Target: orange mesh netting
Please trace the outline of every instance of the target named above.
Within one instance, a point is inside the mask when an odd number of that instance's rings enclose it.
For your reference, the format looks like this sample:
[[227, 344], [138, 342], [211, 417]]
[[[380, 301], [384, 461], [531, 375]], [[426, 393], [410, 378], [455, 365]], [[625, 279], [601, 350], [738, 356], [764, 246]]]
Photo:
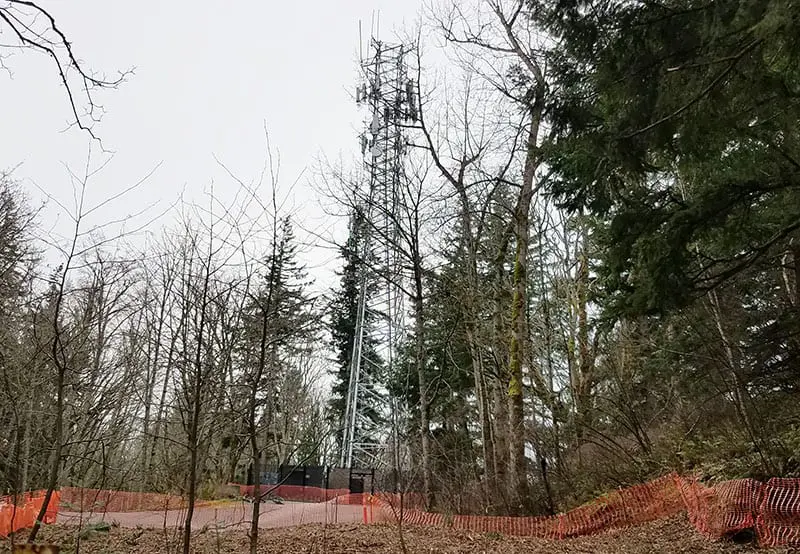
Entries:
[[612, 529], [627, 527], [671, 516], [686, 511], [693, 526], [701, 533], [713, 539], [729, 537], [745, 530], [752, 530], [762, 546], [800, 546], [800, 479], [772, 479], [766, 484], [750, 479], [727, 481], [708, 488], [694, 479], [671, 474], [645, 484], [618, 490], [563, 514], [537, 517], [453, 516], [422, 511], [422, 498], [417, 494], [397, 495], [383, 493], [365, 498], [364, 521], [371, 523], [397, 523], [438, 526], [481, 532], [495, 532], [512, 535], [535, 536], [550, 539], [559, 539], [593, 534]]
[[677, 483], [682, 495], [690, 521], [696, 529], [706, 536], [718, 538], [755, 527], [755, 517], [759, 510], [759, 502], [763, 484], [758, 481], [747, 479], [722, 482], [710, 488], [689, 479], [677, 479]]
[[167, 509], [179, 509], [186, 506], [185, 500], [182, 496], [154, 493], [149, 493], [126, 491], [106, 490], [63, 487], [61, 493], [62, 509], [67, 511], [96, 512], [160, 511]]
[[[273, 488], [265, 485], [261, 491], [292, 501], [309, 502], [327, 502], [340, 505], [362, 505], [364, 523], [397, 523], [436, 526], [467, 530], [560, 539], [593, 534], [669, 517], [685, 511], [692, 525], [701, 533], [713, 539], [728, 537], [744, 531], [753, 532], [762, 546], [800, 546], [800, 479], [772, 479], [766, 483], [748, 479], [727, 481], [708, 487], [694, 479], [670, 474], [653, 481], [612, 492], [568, 512], [553, 516], [529, 517], [505, 517], [443, 514], [424, 511], [424, 497], [419, 494], [351, 494], [348, 490], [284, 485]], [[44, 522], [54, 523], [59, 508], [71, 510], [116, 512], [176, 509], [185, 507], [185, 500], [179, 496], [159, 494], [70, 488], [53, 493]], [[7, 536], [10, 532], [32, 526], [44, 500], [44, 490], [18, 497], [16, 503], [12, 497], [0, 497], [0, 537]], [[253, 486], [240, 486], [241, 496], [253, 496]]]
[[772, 478], [762, 487], [761, 502], [756, 517], [756, 527], [760, 540], [763, 544], [771, 546], [785, 545], [800, 546], [800, 479], [790, 479]]
[[[16, 500], [12, 496], [0, 497], [0, 537], [6, 537], [11, 533], [33, 526], [40, 511], [45, 497], [45, 491], [38, 491], [18, 496]], [[59, 506], [60, 495], [59, 491], [53, 491], [43, 521], [45, 523], [55, 523]]]
[[[318, 487], [289, 485], [260, 485], [260, 494], [263, 496], [275, 496], [288, 501], [305, 502], [326, 502], [338, 497], [350, 495], [350, 489], [327, 489]], [[254, 485], [236, 485], [239, 487], [241, 496], [251, 498], [254, 496]], [[362, 497], [359, 496], [359, 505]]]
[[[177, 495], [109, 490], [88, 489], [65, 487], [61, 489], [62, 510], [80, 512], [125, 512], [173, 510], [187, 508], [186, 498]], [[331, 501], [335, 499], [337, 504], [361, 505], [363, 501], [363, 494], [350, 494], [349, 489], [327, 489], [316, 487], [286, 485], [276, 486], [262, 485], [260, 489], [262, 496], [276, 496], [288, 501], [316, 503]], [[254, 485], [236, 485], [239, 489], [239, 494], [244, 497], [253, 497]], [[195, 507], [202, 507], [209, 502], [197, 501]]]

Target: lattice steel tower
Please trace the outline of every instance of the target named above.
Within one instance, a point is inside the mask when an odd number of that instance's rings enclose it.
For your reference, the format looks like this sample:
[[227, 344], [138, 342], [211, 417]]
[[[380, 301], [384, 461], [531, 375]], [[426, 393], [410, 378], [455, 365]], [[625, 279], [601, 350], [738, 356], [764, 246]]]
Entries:
[[[394, 245], [398, 240], [397, 217], [407, 144], [404, 129], [408, 122], [417, 120], [417, 85], [409, 78], [406, 60], [411, 48], [402, 44], [388, 44], [372, 37], [368, 56], [360, 61], [364, 82], [357, 87], [356, 102], [369, 110], [366, 128], [359, 136], [361, 149], [368, 177], [366, 185], [357, 196], [361, 198], [359, 209], [366, 224], [359, 257], [362, 269], [359, 279], [359, 294], [354, 342], [352, 352], [340, 464], [344, 467], [379, 467], [388, 465], [395, 469], [399, 468], [399, 444], [396, 403], [388, 396], [384, 383], [369, 381], [376, 372], [364, 371], [368, 364], [376, 363], [365, 354], [365, 341], [373, 339], [384, 365], [385, 375], [391, 375], [397, 358], [396, 352], [404, 333], [404, 316], [401, 261]], [[379, 401], [389, 426], [375, 427], [365, 412], [365, 398], [368, 394]]]

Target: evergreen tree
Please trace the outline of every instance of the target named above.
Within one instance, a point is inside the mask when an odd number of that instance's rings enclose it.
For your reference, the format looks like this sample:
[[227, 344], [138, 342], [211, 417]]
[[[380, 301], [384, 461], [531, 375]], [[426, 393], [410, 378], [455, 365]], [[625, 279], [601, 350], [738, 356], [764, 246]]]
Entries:
[[800, 7], [795, 2], [750, 0], [701, 2], [674, 0], [667, 2], [580, 1], [568, 0], [537, 12], [560, 42], [552, 54], [557, 94], [551, 106], [555, 130], [549, 157], [558, 177], [554, 191], [569, 209], [587, 208], [600, 218], [605, 255], [600, 268], [608, 308], [615, 313], [642, 314], [660, 312], [685, 305], [749, 267], [785, 249], [800, 226], [800, 135], [795, 124], [800, 116]]
[[[672, 394], [673, 381], [681, 382], [680, 396], [697, 407], [713, 425], [686, 424], [685, 436], [691, 436], [687, 463], [725, 468], [721, 474], [773, 474], [797, 468], [789, 446], [798, 440], [790, 426], [798, 411], [787, 407], [797, 399], [800, 320], [798, 286], [800, 279], [800, 137], [796, 123], [800, 115], [800, 4], [783, 0], [693, 1], [642, 2], [565, 0], [534, 11], [559, 44], [551, 53], [555, 94], [549, 107], [554, 125], [550, 143], [546, 147], [554, 174], [551, 190], [568, 210], [586, 210], [593, 218], [600, 260], [595, 266], [599, 299], [609, 320], [633, 330], [629, 336], [612, 338], [624, 344], [659, 344], [678, 355], [659, 364], [641, 348], [642, 394], [630, 380], [628, 362], [604, 360], [603, 371], [624, 369], [625, 378], [601, 384], [614, 390], [626, 425], [646, 453], [652, 446], [642, 423], [660, 393]], [[737, 431], [725, 437], [727, 448], [738, 454], [718, 455], [723, 422]], [[685, 416], [679, 408], [673, 408], [672, 426]]]
[[263, 273], [242, 318], [243, 346], [240, 356], [244, 371], [242, 377], [247, 386], [255, 388], [256, 425], [266, 431], [267, 442], [261, 446], [266, 453], [265, 458], [275, 464], [288, 462], [286, 450], [293, 451], [295, 437], [304, 436], [305, 430], [291, 427], [295, 415], [299, 426], [307, 419], [299, 417], [305, 409], [314, 409], [300, 366], [302, 361], [309, 353], [309, 346], [318, 331], [317, 318], [308, 289], [310, 282], [305, 269], [297, 260], [297, 245], [290, 218], [281, 221], [275, 244], [263, 263]]

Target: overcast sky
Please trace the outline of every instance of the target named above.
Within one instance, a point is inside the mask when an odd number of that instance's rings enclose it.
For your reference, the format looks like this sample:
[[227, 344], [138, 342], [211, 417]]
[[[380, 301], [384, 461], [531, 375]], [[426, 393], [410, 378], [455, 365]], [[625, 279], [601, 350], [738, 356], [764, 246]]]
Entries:
[[[318, 156], [350, 158], [357, 149], [356, 134], [363, 116], [351, 99], [357, 79], [358, 24], [361, 19], [366, 40], [374, 13], [380, 13], [380, 37], [393, 40], [395, 31], [415, 23], [421, 0], [308, 0], [304, 2], [177, 0], [130, 2], [102, 0], [41, 0], [73, 44], [75, 53], [90, 68], [110, 73], [135, 67], [135, 74], [121, 88], [97, 96], [107, 113], [95, 130], [102, 138], [104, 147], [115, 152], [113, 160], [90, 185], [89, 196], [97, 201], [132, 184], [161, 163], [157, 171], [133, 195], [101, 215], [109, 219], [135, 211], [158, 199], [165, 208], [183, 192], [188, 199], [199, 199], [214, 178], [217, 195], [232, 185], [214, 159], [214, 154], [243, 179], [256, 178], [264, 162], [264, 122], [269, 130], [273, 146], [280, 150], [282, 181], [287, 187], [305, 168], [312, 169]], [[14, 173], [34, 199], [43, 197], [37, 186], [62, 202], [69, 202], [72, 195], [64, 164], [80, 170], [86, 159], [88, 137], [76, 128], [63, 132], [71, 117], [67, 100], [50, 59], [32, 52], [20, 52], [5, 61], [12, 74], [0, 73], [0, 98], [4, 112], [0, 128], [0, 169], [17, 168]], [[332, 222], [322, 216], [307, 178], [300, 179], [292, 201], [304, 226], [324, 231]], [[308, 255], [312, 273], [324, 283], [330, 281], [329, 271], [321, 269], [333, 256], [320, 249]], [[44, 227], [62, 229], [65, 221], [52, 202], [42, 216]]]

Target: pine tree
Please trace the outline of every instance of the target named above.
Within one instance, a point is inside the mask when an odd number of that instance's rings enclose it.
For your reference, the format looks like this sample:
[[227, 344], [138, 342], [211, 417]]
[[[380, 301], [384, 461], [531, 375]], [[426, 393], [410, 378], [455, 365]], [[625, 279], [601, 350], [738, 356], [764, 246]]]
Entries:
[[600, 268], [608, 307], [613, 313], [652, 314], [684, 306], [758, 262], [785, 248], [799, 227], [800, 143], [796, 122], [800, 116], [799, 27], [800, 7], [794, 2], [749, 0], [699, 3], [688, 0], [664, 2], [567, 2], [537, 12], [561, 43], [552, 54], [556, 93], [552, 106], [554, 132], [549, 161], [557, 176], [554, 191], [569, 209], [585, 208], [602, 219], [599, 232], [606, 253]]
[[[292, 419], [289, 415], [314, 405], [301, 386], [302, 378], [298, 360], [308, 354], [309, 344], [318, 332], [317, 319], [308, 290], [309, 281], [305, 268], [297, 261], [297, 245], [290, 219], [286, 217], [281, 223], [271, 252], [262, 263], [263, 272], [242, 318], [243, 346], [238, 354], [243, 368], [242, 381], [250, 390], [250, 433], [256, 435], [256, 448], [266, 453], [265, 458], [276, 465], [287, 461], [283, 451], [284, 436], [287, 432], [286, 422]], [[304, 434], [302, 430], [289, 429], [291, 436]], [[259, 437], [266, 436], [266, 442], [261, 445]]]
[[[788, 444], [795, 440], [786, 430], [797, 412], [775, 410], [797, 387], [796, 361], [800, 355], [800, 298], [797, 294], [800, 270], [800, 138], [796, 123], [800, 116], [800, 4], [784, 0], [691, 1], [644, 2], [568, 0], [533, 10], [559, 44], [550, 54], [553, 68], [552, 137], [546, 148], [554, 178], [551, 190], [569, 210], [585, 210], [593, 217], [600, 256], [596, 268], [599, 300], [609, 321], [639, 329], [644, 321], [666, 334], [669, 351], [688, 353], [677, 362], [656, 367], [651, 374], [660, 380], [680, 374], [693, 383], [683, 394], [697, 399], [706, 411], [719, 406], [711, 419], [737, 424], [749, 459], [742, 466], [774, 475], [778, 468], [791, 466]], [[709, 400], [714, 389], [726, 391], [726, 400], [717, 404]], [[646, 432], [634, 430], [644, 451], [650, 448]], [[718, 437], [720, 426], [690, 432]], [[703, 456], [714, 459], [713, 448]]]

